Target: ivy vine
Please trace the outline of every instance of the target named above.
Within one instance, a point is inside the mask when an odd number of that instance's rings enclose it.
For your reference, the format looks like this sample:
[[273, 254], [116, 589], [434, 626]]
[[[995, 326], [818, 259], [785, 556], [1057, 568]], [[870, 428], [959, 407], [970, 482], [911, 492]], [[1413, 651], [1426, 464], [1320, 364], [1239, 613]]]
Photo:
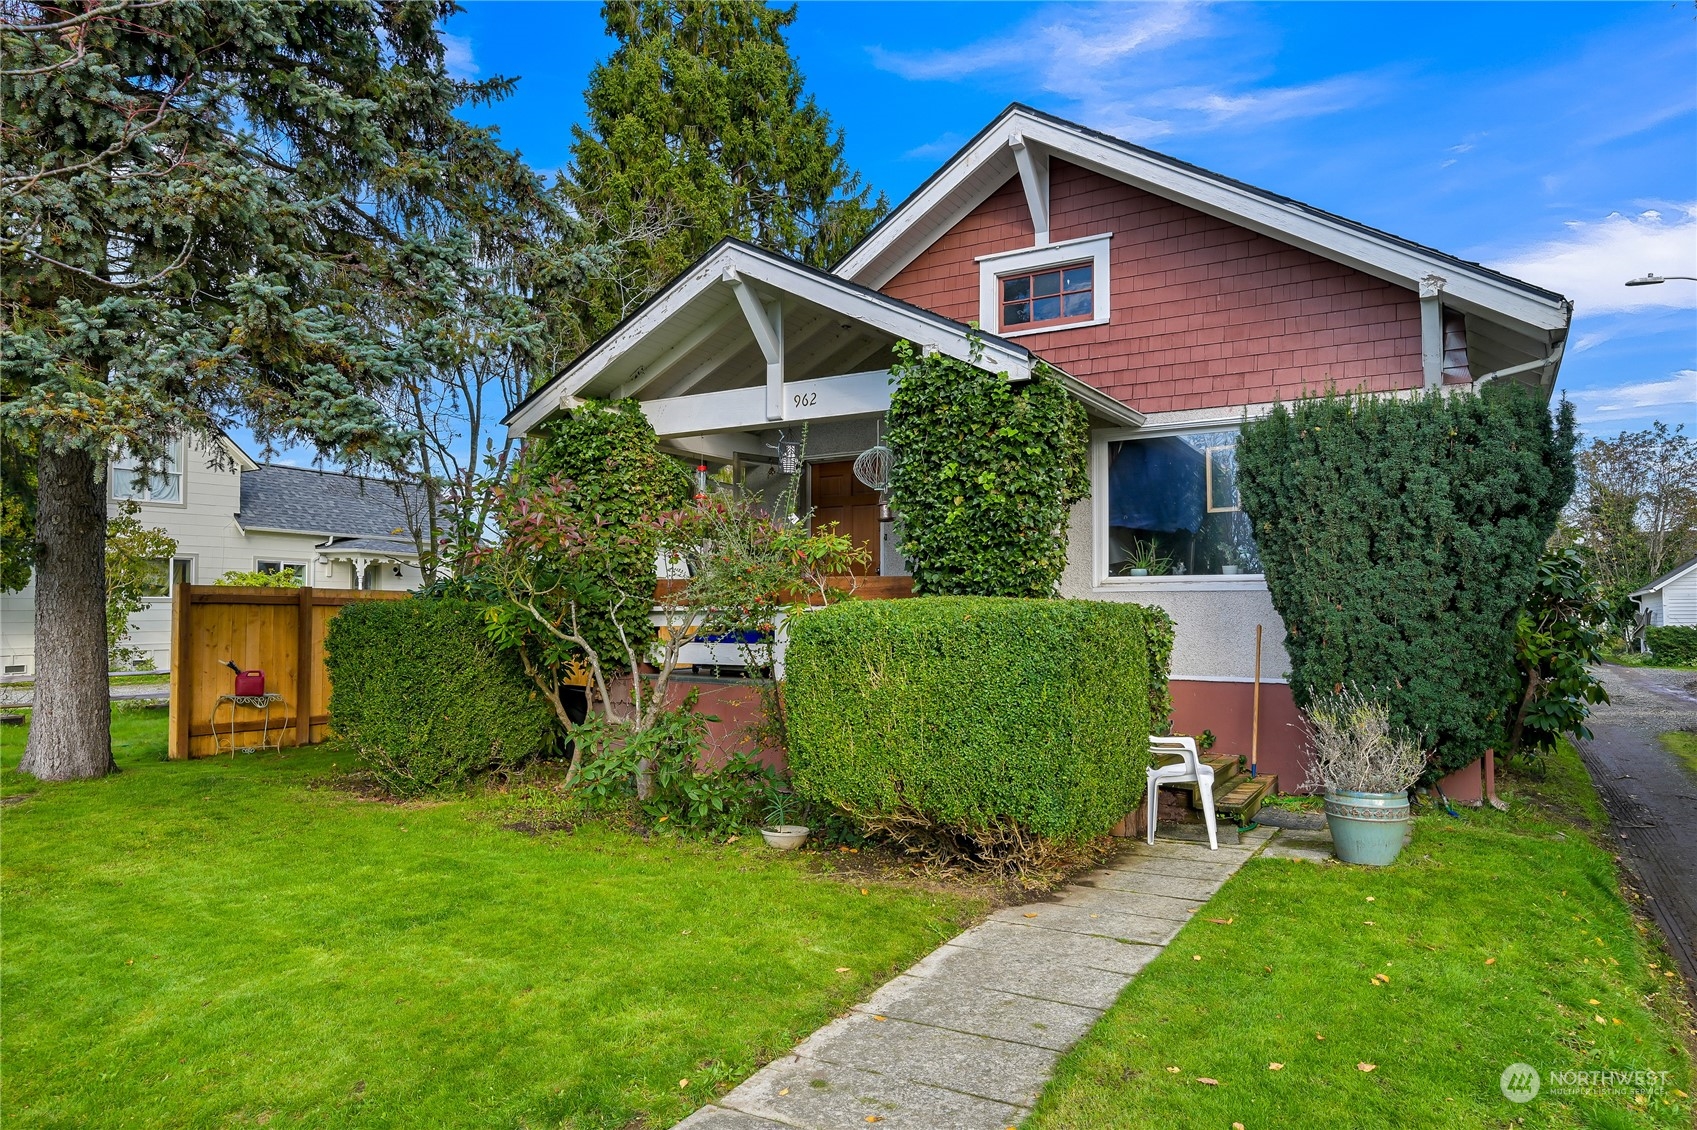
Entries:
[[887, 439], [896, 457], [890, 485], [891, 502], [904, 523], [901, 547], [919, 592], [927, 594], [1038, 597], [1052, 595], [1066, 564], [1068, 508], [1088, 495], [1088, 423], [1083, 408], [1069, 396], [1052, 371], [1041, 365], [1029, 380], [1016, 384], [975, 364], [933, 353], [926, 356], [904, 341], [897, 344]]

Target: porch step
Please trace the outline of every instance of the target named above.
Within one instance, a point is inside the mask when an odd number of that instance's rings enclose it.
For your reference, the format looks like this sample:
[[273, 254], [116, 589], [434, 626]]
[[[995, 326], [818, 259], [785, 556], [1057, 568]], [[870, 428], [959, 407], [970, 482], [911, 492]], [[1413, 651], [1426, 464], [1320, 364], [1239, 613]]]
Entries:
[[[1204, 755], [1200, 760], [1214, 769], [1213, 801], [1217, 817], [1228, 818], [1241, 826], [1252, 820], [1266, 798], [1277, 793], [1277, 777], [1272, 773], [1251, 777], [1247, 771], [1246, 759], [1240, 755]], [[1190, 809], [1201, 811], [1201, 803], [1195, 782], [1162, 786], [1185, 793]], [[1164, 762], [1178, 758], [1163, 758]]]

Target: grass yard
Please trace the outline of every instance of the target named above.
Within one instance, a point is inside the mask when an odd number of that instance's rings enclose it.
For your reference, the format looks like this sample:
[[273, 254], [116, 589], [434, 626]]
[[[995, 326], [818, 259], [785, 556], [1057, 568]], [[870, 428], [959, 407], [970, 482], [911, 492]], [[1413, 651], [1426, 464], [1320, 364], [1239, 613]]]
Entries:
[[[1268, 1127], [1688, 1127], [1692, 1121], [1692, 1081], [1678, 981], [1619, 896], [1612, 859], [1589, 835], [1603, 826], [1603, 811], [1576, 755], [1565, 743], [1543, 783], [1516, 786], [1510, 813], [1422, 816], [1399, 864], [1380, 870], [1272, 859], [1254, 859], [1133, 983], [1094, 1031], [1065, 1058], [1028, 1125], [1043, 1130], [1145, 1126]], [[1669, 1071], [1669, 1087], [1659, 1094], [1640, 1086], [1598, 1096], [1557, 1095], [1551, 1072], [1570, 1070]], [[1498, 1088], [1503, 1069], [1520, 1061], [1542, 1071], [1544, 1091], [1524, 1106], [1509, 1103]]]
[[784, 1049], [968, 923], [981, 907], [961, 897], [819, 876], [803, 861], [743, 841], [723, 847], [635, 837], [588, 822], [574, 832], [531, 837], [500, 827], [514, 816], [489, 798], [397, 806], [318, 786], [339, 754], [329, 747], [180, 764], [164, 761], [165, 711], [119, 708], [113, 723], [121, 775], [99, 782], [43, 786], [16, 773], [24, 728], [0, 729], [3, 855], [3, 1096], [0, 1119], [8, 1127], [304, 1125], [339, 1126], [664, 1127]]
[[1661, 734], [1661, 741], [1693, 774], [1697, 774], [1697, 731], [1683, 730]]
[[1605, 655], [1604, 662], [1624, 666], [1679, 670], [1697, 670], [1697, 664], [1665, 661], [1652, 654], [1633, 652], [1610, 652]]

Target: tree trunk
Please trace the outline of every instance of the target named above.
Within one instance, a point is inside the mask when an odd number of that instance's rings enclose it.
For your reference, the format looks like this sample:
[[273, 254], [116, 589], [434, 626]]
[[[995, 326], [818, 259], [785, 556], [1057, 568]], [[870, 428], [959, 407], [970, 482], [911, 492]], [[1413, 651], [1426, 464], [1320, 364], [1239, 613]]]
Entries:
[[46, 781], [102, 777], [116, 769], [111, 750], [107, 676], [105, 542], [107, 514], [95, 458], [86, 451], [55, 452], [43, 441], [39, 457], [35, 552], [35, 652], [37, 659], [32, 723], [20, 771]]

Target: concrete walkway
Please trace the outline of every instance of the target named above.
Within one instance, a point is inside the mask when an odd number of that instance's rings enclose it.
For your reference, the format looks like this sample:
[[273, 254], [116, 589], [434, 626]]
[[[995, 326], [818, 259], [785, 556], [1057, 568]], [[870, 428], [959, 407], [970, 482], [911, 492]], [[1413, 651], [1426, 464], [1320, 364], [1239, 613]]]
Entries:
[[1697, 671], [1605, 666], [1600, 671], [1613, 701], [1594, 707], [1588, 723], [1595, 737], [1577, 744], [1611, 820], [1611, 828], [1649, 897], [1647, 903], [1666, 934], [1697, 1004], [1697, 802], [1697, 778], [1660, 742], [1660, 733], [1697, 726]]
[[1232, 846], [1225, 831], [1220, 849], [1161, 838], [1153, 847], [1138, 840], [1101, 869], [1085, 875], [1049, 900], [1005, 909], [950, 941], [719, 1100], [683, 1120], [677, 1130], [849, 1130], [874, 1122], [890, 1130], [1005, 1130], [1026, 1118], [1061, 1055], [1093, 1026], [1138, 971], [1151, 961], [1234, 872], [1276, 834], [1262, 827]]

